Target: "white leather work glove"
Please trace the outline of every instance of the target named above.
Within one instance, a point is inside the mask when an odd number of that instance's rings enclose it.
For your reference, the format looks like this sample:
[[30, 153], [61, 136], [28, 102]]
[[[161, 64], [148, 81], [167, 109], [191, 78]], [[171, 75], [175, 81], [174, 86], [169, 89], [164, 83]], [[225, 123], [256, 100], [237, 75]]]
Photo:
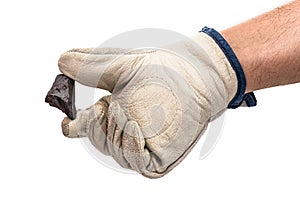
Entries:
[[92, 144], [100, 151], [106, 155], [112, 156], [122, 167], [132, 169], [149, 178], [158, 178], [166, 174], [185, 158], [205, 130], [210, 120], [228, 107], [237, 108], [245, 99], [249, 107], [255, 105], [254, 95], [245, 94], [246, 82], [242, 69], [232, 50], [222, 36], [214, 30], [206, 27], [189, 41], [182, 41], [164, 48], [130, 50], [106, 48], [102, 49], [73, 49], [63, 54], [59, 60], [59, 68], [63, 74], [85, 85], [108, 90], [112, 94], [102, 98], [87, 110], [79, 110], [76, 119], [72, 120], [66, 117], [62, 123], [62, 129], [65, 136], [70, 137], [88, 137]]

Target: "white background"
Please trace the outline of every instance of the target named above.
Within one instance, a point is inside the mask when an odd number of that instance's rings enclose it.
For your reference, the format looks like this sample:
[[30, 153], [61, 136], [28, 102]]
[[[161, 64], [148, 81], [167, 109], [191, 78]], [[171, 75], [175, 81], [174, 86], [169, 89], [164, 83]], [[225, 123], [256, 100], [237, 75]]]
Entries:
[[193, 35], [205, 25], [221, 30], [283, 4], [285, 0], [258, 0], [238, 1], [234, 0], [160, 1], [156, 0], [146, 1], [41, 1], [19, 1], [14, 0], [0, 2], [0, 29], [1, 99], [0, 178], [0, 199], [143, 199], [183, 199], [296, 199], [300, 199], [300, 136], [299, 132], [300, 92], [299, 84], [269, 89], [256, 92], [258, 106], [254, 108], [243, 108], [227, 111], [222, 136], [213, 152], [205, 160], [199, 160], [200, 145], [196, 146], [188, 157], [168, 175], [161, 179], [151, 180], [138, 175], [123, 174], [106, 168], [90, 156], [77, 139], [68, 139], [61, 134], [60, 123], [64, 114], [44, 103], [44, 98], [58, 71], [57, 61], [60, 54], [74, 47], [95, 47], [105, 40], [117, 34], [137, 28], [162, 28], [172, 30], [187, 35]]

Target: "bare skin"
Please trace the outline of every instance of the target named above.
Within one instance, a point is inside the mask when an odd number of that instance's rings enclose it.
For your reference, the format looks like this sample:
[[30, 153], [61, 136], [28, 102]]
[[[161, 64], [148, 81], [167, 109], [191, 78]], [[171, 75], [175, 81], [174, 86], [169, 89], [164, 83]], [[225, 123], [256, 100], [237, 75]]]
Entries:
[[245, 73], [247, 84], [246, 92], [249, 92], [261, 89], [300, 82], [300, 0], [297, 0], [257, 17], [235, 26], [221, 32], [224, 37], [233, 49], [237, 56], [242, 66]]

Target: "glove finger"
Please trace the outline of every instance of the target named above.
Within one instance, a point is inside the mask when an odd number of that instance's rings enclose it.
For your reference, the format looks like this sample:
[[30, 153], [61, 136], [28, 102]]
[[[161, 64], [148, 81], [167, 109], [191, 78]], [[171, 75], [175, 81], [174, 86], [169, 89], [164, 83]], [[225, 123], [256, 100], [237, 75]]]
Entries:
[[130, 167], [139, 173], [146, 177], [151, 178], [158, 178], [163, 176], [169, 172], [174, 166], [169, 166], [166, 170], [163, 165], [163, 161], [161, 157], [159, 152], [155, 152], [149, 151], [148, 145], [148, 141], [145, 139], [143, 134], [137, 122], [133, 121], [129, 121], [126, 125], [123, 135], [122, 141], [122, 145], [124, 156]]
[[127, 118], [117, 102], [111, 102], [107, 112], [106, 119], [103, 123], [101, 128], [97, 128], [97, 123], [94, 129], [93, 134], [89, 134], [89, 138], [92, 144], [100, 151], [106, 155], [112, 156], [116, 162], [120, 165], [125, 168], [130, 168], [126, 160], [123, 155], [122, 144], [122, 139], [125, 126], [127, 122]]
[[143, 50], [132, 51], [127, 49], [105, 48], [91, 48], [89, 49], [73, 49], [61, 55], [59, 59], [58, 64], [60, 71], [67, 76], [85, 85], [92, 87], [96, 87], [107, 90], [111, 92], [122, 74], [126, 72], [130, 72], [132, 68], [137, 65], [142, 59], [149, 51]]
[[110, 99], [110, 96], [105, 96], [98, 101], [93, 105], [87, 109], [83, 110], [78, 110], [76, 118], [72, 120], [67, 117], [64, 118], [61, 125], [63, 134], [67, 137], [72, 138], [84, 137], [89, 136], [93, 130], [94, 125], [97, 123], [103, 124], [101, 122], [105, 121], [106, 114]]

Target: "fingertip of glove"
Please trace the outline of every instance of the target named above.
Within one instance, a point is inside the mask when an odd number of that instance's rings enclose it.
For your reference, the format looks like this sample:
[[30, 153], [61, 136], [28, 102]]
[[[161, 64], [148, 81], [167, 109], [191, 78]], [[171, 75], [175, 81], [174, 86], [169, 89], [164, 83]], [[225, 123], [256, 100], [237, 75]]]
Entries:
[[69, 137], [70, 138], [69, 124], [71, 120], [72, 119], [70, 119], [67, 117], [65, 117], [62, 122], [61, 125], [62, 132], [65, 137]]

